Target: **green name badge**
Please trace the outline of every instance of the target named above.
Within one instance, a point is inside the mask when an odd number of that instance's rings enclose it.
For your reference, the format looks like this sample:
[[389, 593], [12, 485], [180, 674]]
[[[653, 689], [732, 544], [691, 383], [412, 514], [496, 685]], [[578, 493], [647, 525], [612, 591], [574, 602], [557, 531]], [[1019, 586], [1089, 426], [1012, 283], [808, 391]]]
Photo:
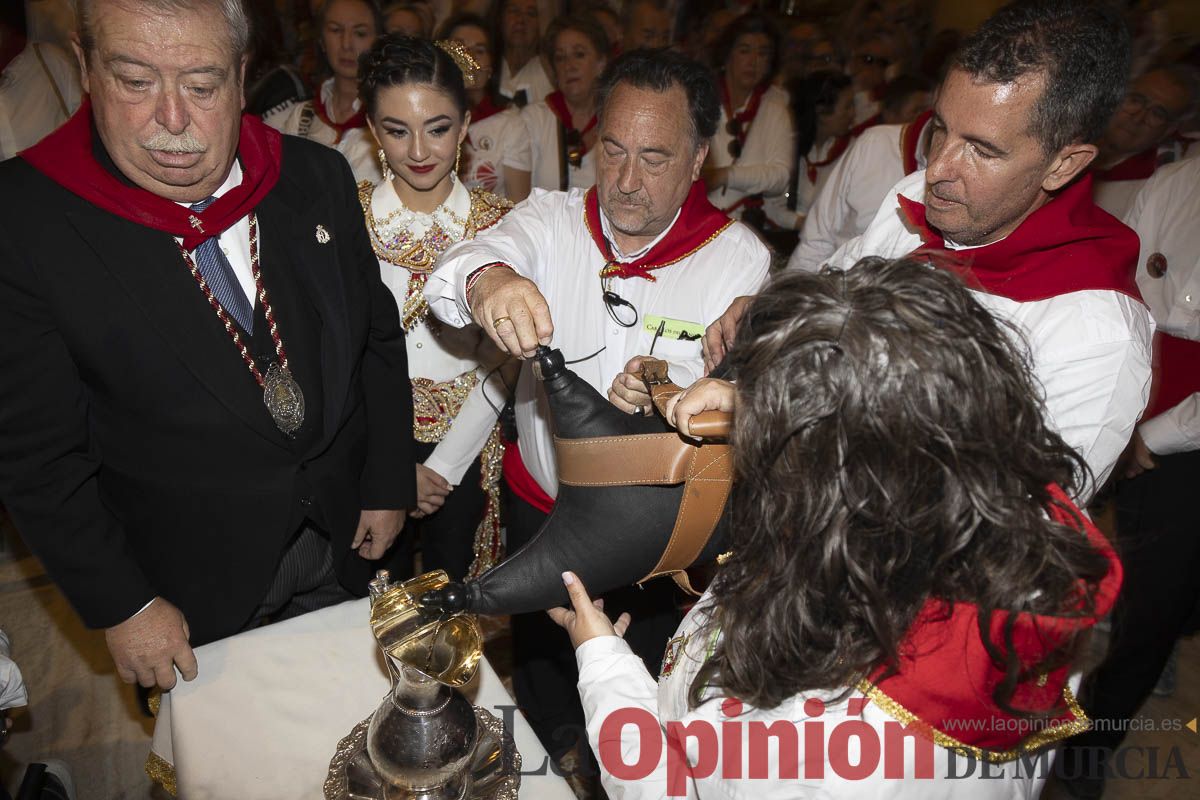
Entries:
[[699, 341], [703, 336], [705, 329], [703, 324], [651, 315], [646, 315], [643, 324], [644, 330], [663, 339], [687, 341]]

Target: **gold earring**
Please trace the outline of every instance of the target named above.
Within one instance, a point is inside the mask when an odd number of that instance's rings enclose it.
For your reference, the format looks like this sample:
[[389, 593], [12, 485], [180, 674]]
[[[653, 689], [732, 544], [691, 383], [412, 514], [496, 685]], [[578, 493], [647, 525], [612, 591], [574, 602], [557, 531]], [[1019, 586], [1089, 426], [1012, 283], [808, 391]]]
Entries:
[[456, 175], [459, 173], [461, 157], [461, 153], [462, 145], [461, 140], [457, 146], [456, 155], [456, 159], [454, 171]]
[[383, 180], [386, 182], [391, 182], [395, 177], [387, 160], [384, 149], [380, 148], [378, 152], [378, 157], [380, 161]]

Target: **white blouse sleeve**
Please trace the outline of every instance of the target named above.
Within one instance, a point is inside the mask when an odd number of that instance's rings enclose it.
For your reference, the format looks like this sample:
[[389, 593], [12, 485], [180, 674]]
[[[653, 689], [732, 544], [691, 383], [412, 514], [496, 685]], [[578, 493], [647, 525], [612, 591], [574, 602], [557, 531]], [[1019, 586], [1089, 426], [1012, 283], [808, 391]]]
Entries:
[[1200, 393], [1193, 393], [1174, 407], [1141, 424], [1138, 430], [1147, 446], [1154, 454], [1163, 455], [1200, 450]]
[[794, 154], [794, 130], [786, 102], [781, 100], [764, 102], [754, 123], [751, 127], [750, 137], [757, 139], [757, 146], [749, 153], [752, 163], [737, 162], [730, 166], [727, 184], [727, 189], [750, 194], [778, 195], [786, 191], [793, 164]]
[[506, 395], [499, 373], [481, 366], [476, 371], [479, 380], [462, 405], [449, 430], [424, 463], [426, 467], [439, 474], [455, 487], [460, 484], [464, 474], [479, 456], [498, 417], [498, 411], [503, 407]]
[[[602, 636], [584, 642], [576, 651], [579, 674], [578, 686], [584, 711], [589, 742], [600, 763], [601, 782], [606, 793], [614, 800], [658, 800], [667, 796], [666, 737], [658, 712], [657, 685], [640, 658], [634, 654], [624, 640], [616, 636]], [[627, 765], [640, 764], [643, 745], [659, 753], [658, 764], [649, 774], [636, 780], [624, 780], [614, 775], [611, 749], [615, 743], [621, 762]]]

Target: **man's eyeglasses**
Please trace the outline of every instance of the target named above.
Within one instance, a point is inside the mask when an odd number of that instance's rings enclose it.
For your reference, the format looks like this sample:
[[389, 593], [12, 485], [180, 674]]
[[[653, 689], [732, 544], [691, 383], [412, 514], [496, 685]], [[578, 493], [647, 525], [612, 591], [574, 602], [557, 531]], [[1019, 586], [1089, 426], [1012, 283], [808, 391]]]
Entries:
[[1151, 105], [1150, 99], [1140, 92], [1129, 92], [1124, 99], [1124, 109], [1131, 114], [1137, 114], [1146, 113], [1151, 123], [1158, 126], [1165, 125], [1172, 121], [1174, 115], [1161, 105]]

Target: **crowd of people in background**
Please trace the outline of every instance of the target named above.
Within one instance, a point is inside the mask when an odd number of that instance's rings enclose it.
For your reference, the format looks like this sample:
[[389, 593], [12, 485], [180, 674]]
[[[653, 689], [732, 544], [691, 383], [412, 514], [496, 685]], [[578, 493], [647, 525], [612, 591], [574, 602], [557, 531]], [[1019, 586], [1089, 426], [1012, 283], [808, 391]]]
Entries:
[[[379, 181], [382, 169], [357, 96], [358, 61], [380, 34], [393, 33], [464, 43], [482, 72], [470, 91], [471, 125], [458, 171], [466, 183], [520, 203], [532, 189], [588, 188], [594, 180], [594, 87], [607, 62], [623, 51], [671, 46], [711, 66], [724, 106], [703, 177], [715, 206], [759, 231], [780, 261], [798, 251], [794, 263], [815, 267], [842, 244], [864, 231], [886, 190], [901, 176], [922, 167], [928, 132], [921, 129], [941, 72], [963, 36], [962, 30], [933, 30], [930, 4], [904, 0], [860, 0], [844, 10], [820, 3], [812, 13], [799, 4], [746, 3], [636, 0], [407, 0], [247, 0], [253, 35], [245, 85], [247, 108], [277, 129], [334, 147], [349, 160], [357, 180]], [[1162, 12], [1130, 4], [1127, 17], [1135, 34], [1135, 80], [1095, 167], [1097, 202], [1120, 219], [1155, 167], [1196, 154], [1199, 48], [1166, 32]], [[0, 156], [11, 157], [73, 113], [82, 96], [63, 36], [61, 15], [48, 9], [62, 0], [35, 0], [43, 36], [27, 39], [21, 3], [10, 4], [3, 23], [9, 30], [0, 53], [6, 79], [0, 90]], [[56, 103], [40, 103], [48, 88]]]

